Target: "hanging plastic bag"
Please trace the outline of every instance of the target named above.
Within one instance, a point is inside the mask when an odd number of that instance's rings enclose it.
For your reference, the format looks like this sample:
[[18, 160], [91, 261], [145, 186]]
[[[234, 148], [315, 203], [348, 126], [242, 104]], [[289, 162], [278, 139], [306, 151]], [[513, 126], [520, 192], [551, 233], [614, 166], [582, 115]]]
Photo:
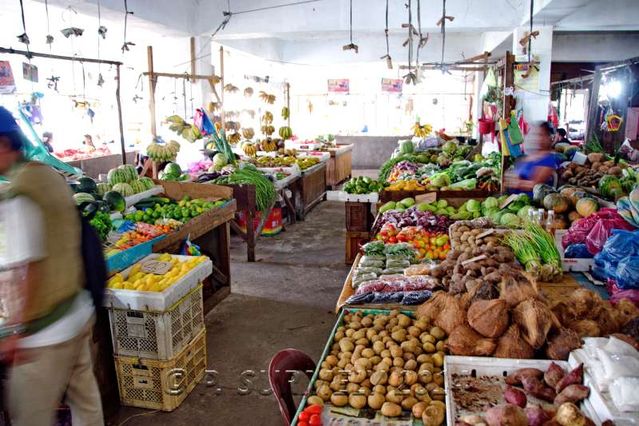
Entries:
[[618, 229], [633, 230], [634, 228], [618, 214], [617, 210], [611, 209], [603, 209], [598, 212], [595, 215], [600, 219], [593, 227], [586, 238], [585, 242], [589, 252], [593, 255], [599, 253], [610, 236], [613, 229]]
[[508, 131], [512, 145], [516, 145], [521, 144], [524, 140], [522, 133], [517, 121], [516, 116], [516, 111], [511, 111], [511, 116]]
[[616, 229], [611, 232], [611, 235], [605, 243], [601, 253], [604, 259], [610, 262], [617, 263], [627, 256], [639, 255], [639, 231], [630, 232], [630, 231]]
[[617, 285], [621, 290], [634, 289], [639, 289], [639, 256], [628, 256], [618, 263], [616, 271], [616, 279]]
[[180, 253], [181, 255], [188, 256], [201, 256], [201, 251], [199, 246], [195, 244], [190, 240], [190, 236], [185, 239], [185, 240], [181, 248]]

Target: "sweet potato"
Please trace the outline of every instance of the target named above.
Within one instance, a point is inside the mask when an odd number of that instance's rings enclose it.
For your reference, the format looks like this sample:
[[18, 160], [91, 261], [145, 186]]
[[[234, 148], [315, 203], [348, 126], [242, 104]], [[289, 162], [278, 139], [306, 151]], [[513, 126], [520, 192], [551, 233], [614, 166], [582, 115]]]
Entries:
[[528, 407], [524, 410], [527, 417], [528, 423], [529, 426], [543, 426], [547, 422], [551, 420], [551, 417], [542, 407], [533, 405]]
[[555, 397], [554, 402], [556, 405], [560, 405], [565, 402], [569, 402], [576, 403], [588, 397], [589, 396], [590, 388], [586, 386], [578, 384], [574, 384], [567, 386]]
[[557, 384], [566, 374], [564, 370], [556, 363], [552, 362], [547, 370], [544, 374], [544, 380], [547, 385], [553, 388], [555, 388]]
[[519, 389], [511, 386], [507, 386], [504, 392], [504, 399], [507, 403], [511, 404], [516, 405], [522, 408], [525, 408], [527, 404], [527, 398], [525, 393]]
[[537, 377], [531, 376], [526, 376], [521, 379], [524, 390], [534, 397], [544, 400], [544, 401], [553, 402], [556, 396], [555, 391], [551, 388], [544, 385]]
[[518, 406], [510, 404], [505, 404], [493, 407], [487, 410], [485, 416], [486, 423], [490, 426], [527, 426], [528, 424], [527, 416], [522, 408]]
[[517, 385], [522, 384], [522, 379], [526, 377], [533, 377], [539, 379], [543, 377], [544, 373], [543, 371], [535, 368], [523, 368], [517, 370], [510, 374], [505, 378], [505, 382], [509, 385]]
[[565, 388], [570, 385], [575, 384], [582, 384], [583, 380], [583, 362], [576, 367], [576, 368], [571, 371], [564, 377], [559, 381], [555, 387], [555, 392], [559, 393]]

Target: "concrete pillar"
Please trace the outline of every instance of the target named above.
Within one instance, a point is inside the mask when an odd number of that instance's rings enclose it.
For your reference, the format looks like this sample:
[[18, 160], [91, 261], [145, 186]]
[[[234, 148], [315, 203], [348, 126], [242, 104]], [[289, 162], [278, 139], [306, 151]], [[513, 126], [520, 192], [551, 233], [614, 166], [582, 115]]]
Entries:
[[[515, 76], [515, 90], [517, 101], [517, 109], [523, 108], [525, 119], [530, 122], [547, 119], [548, 112], [548, 108], [550, 101], [550, 76], [552, 57], [553, 26], [539, 26], [534, 28], [534, 31], [539, 31], [537, 38], [532, 40], [532, 54], [533, 60], [539, 61], [538, 83], [532, 87], [520, 88], [524, 84]], [[523, 48], [519, 42], [529, 29], [528, 27], [517, 27], [513, 33], [513, 51], [516, 56], [516, 63], [526, 63], [528, 60], [528, 55], [523, 55]]]
[[[197, 74], [202, 75], [210, 75], [214, 73], [213, 61], [217, 62], [218, 54], [217, 49], [213, 51], [211, 43], [211, 37], [207, 35], [208, 36], [199, 36], [195, 37], [196, 69]], [[210, 101], [215, 102], [214, 96], [209, 83], [207, 80], [197, 80], [194, 86], [194, 104], [198, 107], [205, 107]]]

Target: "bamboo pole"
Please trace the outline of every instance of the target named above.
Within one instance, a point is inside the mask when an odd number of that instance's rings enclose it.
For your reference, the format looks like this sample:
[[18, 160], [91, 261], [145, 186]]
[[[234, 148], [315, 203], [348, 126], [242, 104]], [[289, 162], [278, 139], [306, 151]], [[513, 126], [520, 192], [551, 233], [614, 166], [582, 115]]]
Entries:
[[74, 57], [42, 53], [23, 51], [25, 50], [17, 50], [12, 48], [8, 48], [0, 47], [0, 53], [17, 54], [22, 55], [28, 58], [32, 58], [36, 57], [52, 59], [71, 61], [75, 61], [88, 63], [92, 63], [114, 65], [123, 65], [123, 62], [115, 61], [98, 59], [82, 57]]
[[125, 141], [123, 126], [123, 122], [121, 100], [120, 92], [121, 88], [121, 70], [120, 65], [116, 65], [116, 79], [117, 83], [115, 97], [116, 95], [117, 108], [119, 127], [120, 137], [120, 141], [122, 160], [122, 164], [126, 164], [127, 162], [126, 158]]
[[224, 93], [225, 93], [224, 89], [225, 83], [224, 74], [224, 50], [222, 46], [220, 46], [220, 82], [221, 86], [220, 97], [220, 114], [221, 128], [224, 129], [225, 125], [224, 99]]
[[148, 45], [147, 49], [148, 73], [144, 73], [149, 76], [149, 102], [150, 118], [151, 132], [154, 138], [157, 136], [156, 112], [155, 93], [156, 85], [157, 81], [155, 73], [154, 74], [153, 47]]
[[[195, 76], [196, 74], [196, 48], [195, 37], [191, 37], [190, 39], [190, 43], [191, 71], [191, 76]], [[191, 83], [195, 83], [196, 82], [195, 78], [191, 77]]]
[[290, 110], [290, 83], [287, 82], [285, 86], [286, 96], [286, 105], [288, 110], [288, 114], [287, 125], [290, 129], [291, 125]]

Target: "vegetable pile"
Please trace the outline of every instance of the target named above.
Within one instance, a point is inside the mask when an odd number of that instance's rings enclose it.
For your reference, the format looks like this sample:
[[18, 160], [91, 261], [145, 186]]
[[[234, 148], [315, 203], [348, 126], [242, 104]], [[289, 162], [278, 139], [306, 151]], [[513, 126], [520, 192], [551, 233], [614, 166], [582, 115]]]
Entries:
[[446, 334], [441, 328], [434, 326], [427, 320], [416, 320], [398, 311], [389, 311], [391, 313], [367, 314], [361, 312], [345, 313], [343, 324], [336, 329], [330, 354], [322, 361], [315, 387], [315, 394], [308, 398], [307, 403], [313, 405], [323, 405], [328, 402], [335, 407], [350, 407], [356, 410], [370, 409], [380, 411], [381, 415], [392, 418], [407, 414], [421, 420], [425, 426], [438, 426], [445, 423], [445, 398], [443, 369], [445, 340]]
[[503, 240], [506, 245], [512, 249], [517, 259], [534, 278], [544, 282], [551, 282], [561, 278], [562, 276], [561, 256], [555, 244], [553, 237], [540, 226], [535, 224], [528, 224], [524, 231], [510, 232], [506, 234]]
[[434, 229], [421, 226], [404, 226], [399, 229], [391, 223], [386, 223], [381, 228], [375, 239], [391, 244], [398, 243], [408, 243], [415, 251], [415, 256], [418, 260], [427, 259], [431, 260], [444, 259], [450, 249], [449, 238], [448, 234], [442, 231], [433, 230], [431, 233], [425, 229]]
[[381, 191], [383, 188], [382, 184], [376, 180], [372, 179], [368, 177], [357, 177], [351, 179], [344, 184], [343, 190], [350, 194], [365, 194], [377, 192]]
[[237, 169], [229, 175], [220, 177], [215, 180], [215, 183], [223, 185], [227, 184], [236, 185], [248, 184], [256, 186], [256, 205], [259, 211], [266, 211], [275, 201], [277, 197], [277, 193], [273, 184], [264, 174], [256, 169], [256, 168], [246, 164], [244, 167]]

